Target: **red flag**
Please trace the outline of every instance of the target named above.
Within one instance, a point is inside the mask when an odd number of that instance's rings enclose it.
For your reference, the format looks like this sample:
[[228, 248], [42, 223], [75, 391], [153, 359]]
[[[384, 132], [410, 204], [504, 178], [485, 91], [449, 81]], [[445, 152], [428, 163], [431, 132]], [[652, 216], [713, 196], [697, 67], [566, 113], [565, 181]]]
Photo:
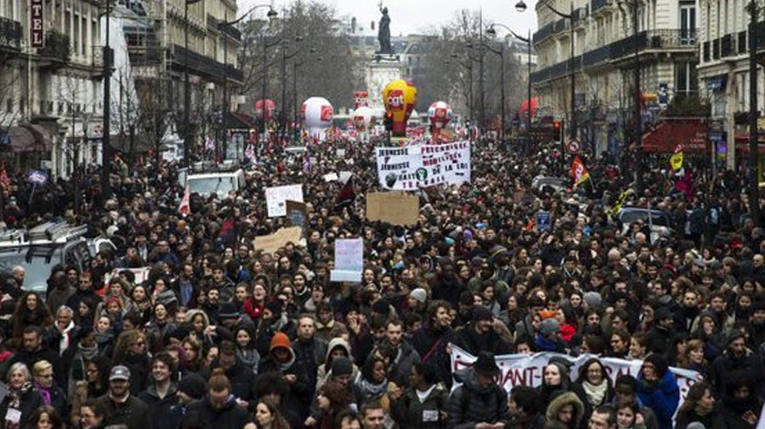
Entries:
[[179, 207], [179, 213], [184, 217], [189, 215], [190, 213], [190, 191], [188, 185], [187, 185], [185, 189], [184, 194]]
[[349, 177], [347, 181], [340, 191], [336, 198], [334, 210], [339, 211], [343, 207], [347, 205], [351, 205], [355, 199], [356, 195], [353, 185], [353, 177]]
[[574, 185], [577, 186], [589, 179], [589, 173], [586, 167], [582, 161], [579, 156], [575, 156], [572, 162], [570, 171], [570, 175], [574, 181]]

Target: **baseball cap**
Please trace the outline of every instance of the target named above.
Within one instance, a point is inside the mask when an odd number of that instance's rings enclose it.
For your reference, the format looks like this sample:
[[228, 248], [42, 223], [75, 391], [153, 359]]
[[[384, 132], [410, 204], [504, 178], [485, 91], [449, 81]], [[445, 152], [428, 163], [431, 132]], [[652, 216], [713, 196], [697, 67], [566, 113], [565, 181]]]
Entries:
[[130, 372], [128, 368], [122, 365], [119, 365], [112, 368], [110, 372], [109, 381], [116, 380], [123, 380], [128, 381], [130, 378]]

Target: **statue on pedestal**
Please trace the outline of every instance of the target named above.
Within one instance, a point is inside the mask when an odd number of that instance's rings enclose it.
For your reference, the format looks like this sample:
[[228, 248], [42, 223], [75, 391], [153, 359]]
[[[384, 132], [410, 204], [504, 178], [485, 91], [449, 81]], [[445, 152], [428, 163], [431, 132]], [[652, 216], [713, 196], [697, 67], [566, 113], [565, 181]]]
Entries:
[[379, 54], [385, 54], [390, 55], [394, 54], [391, 44], [390, 35], [390, 18], [388, 15], [388, 11], [387, 7], [381, 7], [382, 16], [379, 22], [378, 39], [380, 46]]

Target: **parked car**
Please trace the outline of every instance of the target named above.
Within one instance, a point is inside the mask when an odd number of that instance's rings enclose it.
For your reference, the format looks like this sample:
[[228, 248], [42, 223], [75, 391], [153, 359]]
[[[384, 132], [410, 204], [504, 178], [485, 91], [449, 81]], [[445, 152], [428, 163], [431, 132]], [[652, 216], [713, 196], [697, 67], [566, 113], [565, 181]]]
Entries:
[[649, 209], [645, 207], [631, 206], [623, 206], [617, 217], [622, 226], [622, 233], [627, 234], [632, 224], [638, 221], [643, 221], [645, 224], [650, 226], [650, 242], [653, 243], [661, 237], [670, 235], [672, 231], [671, 217], [667, 212], [657, 209]]
[[88, 269], [91, 260], [98, 251], [106, 250], [115, 251], [117, 247], [107, 238], [101, 237], [90, 239], [83, 237], [87, 231], [87, 225], [73, 226], [64, 221], [51, 221], [26, 230], [16, 229], [3, 232], [0, 236], [0, 273], [8, 273], [17, 265], [25, 267], [25, 275], [22, 289], [38, 292], [44, 295], [47, 290], [47, 281], [52, 268], [58, 264], [73, 265], [78, 267], [82, 270]]
[[548, 176], [536, 176], [532, 181], [531, 187], [533, 192], [537, 194], [556, 193], [565, 192], [568, 187], [570, 181], [568, 178], [564, 178]]

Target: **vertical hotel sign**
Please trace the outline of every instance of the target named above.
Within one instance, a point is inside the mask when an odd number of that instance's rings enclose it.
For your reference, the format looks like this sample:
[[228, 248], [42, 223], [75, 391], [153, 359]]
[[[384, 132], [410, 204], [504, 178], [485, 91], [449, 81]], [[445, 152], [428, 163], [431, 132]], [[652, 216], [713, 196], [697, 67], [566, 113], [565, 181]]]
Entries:
[[43, 9], [43, 0], [31, 0], [30, 3], [31, 8], [30, 19], [30, 43], [31, 47], [38, 48], [44, 47], [44, 42]]

